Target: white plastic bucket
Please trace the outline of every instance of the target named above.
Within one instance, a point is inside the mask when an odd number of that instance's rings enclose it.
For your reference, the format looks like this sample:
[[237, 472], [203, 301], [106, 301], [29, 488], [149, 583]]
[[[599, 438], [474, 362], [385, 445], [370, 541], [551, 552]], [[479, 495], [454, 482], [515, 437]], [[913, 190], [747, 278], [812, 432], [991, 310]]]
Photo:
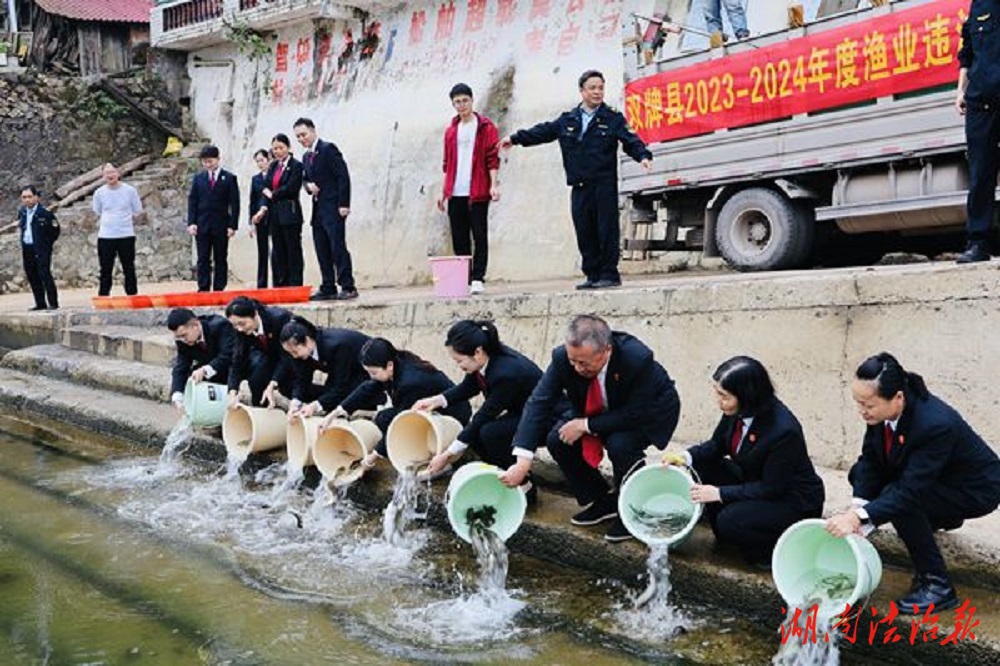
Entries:
[[395, 469], [401, 473], [410, 468], [418, 468], [428, 463], [433, 456], [447, 448], [462, 430], [461, 424], [454, 418], [426, 411], [406, 410], [398, 414], [391, 423], [386, 434], [386, 443], [388, 456]]
[[486, 507], [494, 507], [494, 523], [489, 528], [504, 542], [517, 531], [523, 520], [527, 505], [525, 494], [518, 489], [505, 486], [499, 481], [498, 474], [502, 471], [495, 466], [484, 463], [468, 463], [460, 468], [450, 480], [445, 500], [449, 521], [456, 534], [466, 542], [472, 542], [466, 513], [470, 510], [480, 510]]
[[323, 417], [309, 417], [304, 419], [299, 415], [287, 423], [286, 440], [286, 447], [288, 464], [290, 468], [300, 470], [310, 466], [315, 465], [313, 453], [313, 445], [316, 438], [319, 426], [323, 422]]
[[203, 381], [196, 383], [189, 378], [185, 387], [183, 402], [185, 411], [193, 426], [208, 427], [221, 425], [227, 408], [227, 386]]
[[[826, 521], [819, 519], [805, 519], [789, 527], [778, 540], [772, 555], [772, 574], [777, 590], [790, 606], [802, 608], [818, 604], [820, 613], [829, 616], [842, 613], [848, 604], [853, 605], [869, 596], [879, 585], [882, 574], [882, 564], [877, 551], [867, 539], [857, 535], [850, 535], [844, 538], [835, 537], [826, 531]], [[839, 593], [831, 595], [826, 592], [838, 588]]]
[[[629, 475], [623, 484], [619, 494], [618, 504], [619, 516], [625, 526], [634, 537], [650, 546], [656, 545], [677, 546], [689, 537], [700, 517], [703, 506], [690, 500], [690, 491], [693, 484], [692, 478], [686, 469], [674, 466], [658, 464], [643, 467]], [[686, 516], [687, 520], [683, 526], [671, 525], [669, 530], [664, 529], [664, 520], [678, 521]]]
[[287, 430], [287, 415], [281, 410], [239, 405], [235, 409], [227, 410], [222, 424], [223, 440], [230, 458], [244, 460], [251, 454], [285, 446]]
[[383, 435], [377, 425], [371, 421], [361, 420], [350, 421], [338, 419], [328, 428], [314, 437], [312, 456], [318, 469], [335, 486], [347, 485], [359, 479], [364, 471], [360, 464], [364, 457], [373, 450]]
[[445, 256], [429, 258], [432, 274], [435, 296], [443, 298], [461, 298], [469, 296], [469, 269], [471, 257], [467, 256]]

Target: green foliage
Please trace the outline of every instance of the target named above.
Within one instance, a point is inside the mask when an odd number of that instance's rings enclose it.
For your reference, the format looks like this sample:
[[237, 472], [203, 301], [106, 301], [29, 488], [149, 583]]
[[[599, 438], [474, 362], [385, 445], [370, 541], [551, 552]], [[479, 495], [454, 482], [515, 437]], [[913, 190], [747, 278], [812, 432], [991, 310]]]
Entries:
[[78, 97], [72, 104], [72, 112], [83, 118], [104, 121], [112, 121], [122, 118], [127, 115], [128, 110], [102, 91], [97, 91]]
[[253, 29], [246, 23], [234, 18], [229, 20], [223, 19], [223, 24], [226, 29], [226, 36], [228, 40], [234, 43], [241, 54], [252, 60], [267, 58], [272, 54], [268, 34]]

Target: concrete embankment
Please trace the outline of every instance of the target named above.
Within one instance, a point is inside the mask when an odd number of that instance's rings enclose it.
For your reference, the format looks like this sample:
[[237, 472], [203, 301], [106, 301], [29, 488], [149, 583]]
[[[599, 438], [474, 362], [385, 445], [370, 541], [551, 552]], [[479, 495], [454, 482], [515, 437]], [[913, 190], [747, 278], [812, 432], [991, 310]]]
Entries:
[[[294, 308], [321, 325], [349, 326], [387, 337], [451, 371], [442, 344], [444, 330], [453, 319], [476, 316], [496, 319], [505, 340], [543, 363], [569, 316], [578, 312], [599, 312], [617, 327], [647, 339], [677, 381], [684, 406], [675, 445], [691, 444], [709, 432], [717, 416], [707, 379], [718, 362], [738, 352], [758, 356], [771, 368], [782, 396], [803, 421], [813, 455], [828, 485], [827, 513], [847, 505], [846, 468], [858, 452], [861, 430], [846, 387], [855, 365], [867, 355], [885, 349], [895, 352], [906, 366], [925, 375], [932, 390], [957, 407], [986, 438], [996, 442], [1000, 429], [992, 408], [997, 400], [989, 385], [998, 311], [993, 303], [999, 265], [963, 268], [936, 265], [754, 276], [695, 275], [643, 280], [615, 292], [584, 294], [542, 286], [497, 285], [487, 298], [464, 301], [429, 301], [421, 291], [367, 292], [356, 304]], [[0, 315], [0, 345], [20, 348], [6, 355], [0, 374], [0, 403], [145, 445], [159, 445], [176, 418], [164, 399], [172, 341], [162, 326], [165, 312], [98, 312], [71, 309], [57, 313]], [[996, 515], [968, 523], [957, 532], [939, 535], [963, 596], [977, 606], [977, 640], [960, 646], [899, 646], [853, 647], [849, 650], [883, 661], [995, 663], [1000, 642], [999, 566], [1000, 524]], [[632, 581], [643, 571], [644, 550], [632, 544], [608, 546], [599, 533], [567, 525], [573, 502], [558, 492], [558, 473], [543, 474], [553, 485], [511, 544], [513, 548], [538, 557]], [[704, 529], [676, 553], [674, 576], [679, 597], [759, 619], [764, 626], [777, 628], [781, 603], [767, 575], [746, 569], [726, 553], [716, 553]], [[907, 560], [899, 540], [887, 529], [875, 541], [890, 569], [872, 604], [881, 608], [908, 586]], [[391, 473], [382, 470], [353, 491], [351, 498], [374, 509], [387, 503]], [[206, 439], [197, 449], [198, 456], [218, 459], [222, 447]], [[944, 614], [941, 629], [950, 631], [951, 615]]]

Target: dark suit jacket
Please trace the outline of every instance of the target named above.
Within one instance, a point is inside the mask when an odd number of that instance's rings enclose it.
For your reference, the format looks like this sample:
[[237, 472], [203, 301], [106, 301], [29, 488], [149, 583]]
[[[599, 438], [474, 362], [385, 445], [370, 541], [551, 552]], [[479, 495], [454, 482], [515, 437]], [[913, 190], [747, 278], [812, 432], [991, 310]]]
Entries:
[[[264, 174], [258, 173], [251, 177], [251, 187], [249, 196], [248, 211], [248, 215], [250, 220], [254, 217], [261, 207], [261, 202], [265, 186], [264, 182]], [[266, 215], [257, 227], [266, 226], [268, 222], [268, 216]]]
[[198, 317], [202, 326], [205, 348], [199, 344], [191, 345], [176, 341], [177, 352], [173, 366], [172, 377], [171, 394], [184, 391], [185, 385], [193, 370], [205, 365], [210, 365], [216, 373], [210, 381], [214, 383], [228, 383], [228, 373], [232, 360], [237, 334], [235, 330], [226, 318], [218, 315], [204, 315]]
[[327, 377], [323, 391], [318, 399], [324, 410], [329, 411], [339, 405], [354, 389], [370, 378], [360, 361], [360, 351], [370, 338], [354, 329], [332, 328], [319, 329], [316, 340], [318, 361], [311, 359], [302, 360], [296, 359], [291, 360], [295, 375], [295, 382], [293, 388], [293, 398], [306, 402], [314, 372], [318, 370], [326, 373]]
[[227, 228], [237, 229], [240, 209], [240, 197], [237, 177], [232, 173], [224, 169], [220, 169], [214, 188], [209, 186], [208, 171], [203, 171], [195, 175], [188, 197], [188, 225], [197, 225], [199, 234], [206, 233], [221, 234], [226, 232]]
[[268, 342], [265, 350], [255, 334], [245, 335], [237, 333], [232, 362], [229, 373], [228, 390], [237, 390], [241, 382], [249, 376], [251, 351], [256, 348], [260, 350], [276, 363], [272, 379], [281, 383], [291, 378], [292, 369], [291, 358], [282, 348], [280, 342], [280, 332], [283, 326], [291, 320], [293, 314], [284, 308], [267, 306], [261, 314], [262, 325]]
[[[791, 502], [805, 514], [821, 511], [825, 495], [823, 482], [816, 473], [808, 454], [801, 426], [796, 418], [780, 400], [775, 399], [769, 406], [756, 414], [730, 467], [744, 482], [740, 484], [723, 486], [719, 489], [724, 504], [745, 500], [778, 500]], [[688, 449], [696, 468], [711, 460], [720, 461], [730, 454], [731, 444], [738, 416], [722, 416], [710, 440]]]
[[[679, 417], [680, 403], [673, 381], [663, 367], [655, 361], [653, 351], [629, 333], [613, 332], [612, 349], [606, 376], [607, 410], [603, 413], [589, 418], [589, 426], [594, 435], [605, 436], [614, 432], [641, 431], [656, 447], [665, 448], [673, 433]], [[548, 432], [560, 414], [555, 413], [564, 395], [571, 405], [570, 418], [584, 417], [587, 392], [591, 381], [579, 375], [570, 365], [564, 345], [554, 349], [551, 362], [526, 404], [514, 440], [514, 447], [532, 451], [545, 442]]]
[[477, 377], [473, 374], [467, 374], [460, 384], [444, 392], [444, 396], [448, 402], [449, 406], [457, 402], [466, 401], [482, 392], [486, 398], [480, 408], [476, 411], [468, 425], [462, 430], [457, 439], [467, 444], [478, 443], [480, 429], [486, 424], [503, 415], [520, 416], [532, 392], [542, 376], [542, 371], [534, 362], [511, 348], [504, 346], [502, 353], [490, 357], [484, 375], [485, 390], [481, 389]]
[[307, 153], [304, 174], [304, 182], [313, 182], [321, 189], [315, 197], [312, 216], [312, 224], [320, 223], [331, 224], [340, 219], [339, 207], [350, 207], [351, 195], [351, 186], [348, 168], [341, 153], [335, 144], [317, 139], [312, 155]]
[[873, 523], [883, 524], [921, 504], [923, 495], [930, 487], [939, 484], [982, 498], [984, 505], [994, 501], [1000, 482], [1000, 458], [971, 428], [955, 410], [933, 395], [923, 400], [907, 390], [905, 394], [905, 408], [899, 420], [890, 456], [886, 459], [884, 448], [884, 423], [868, 426], [864, 438], [861, 456], [851, 470], [849, 477], [855, 497], [871, 500], [864, 507]]
[[[33, 244], [38, 252], [51, 252], [54, 243], [60, 233], [59, 223], [55, 215], [40, 204], [38, 204], [32, 219], [31, 229]], [[27, 209], [22, 207], [18, 210], [19, 240], [23, 243], [27, 220]]]
[[[359, 409], [374, 409], [385, 402], [387, 396], [391, 399], [393, 408], [399, 411], [410, 409], [417, 400], [446, 392], [456, 385], [442, 372], [432, 366], [422, 364], [412, 359], [402, 358], [394, 366], [393, 379], [388, 382], [379, 382], [372, 379], [368, 379], [355, 388], [349, 396], [340, 403], [343, 408], [350, 413]], [[457, 400], [453, 403], [449, 402], [448, 408], [443, 413], [456, 419], [463, 423], [467, 423], [471, 414], [471, 408], [467, 401]]]
[[[303, 221], [301, 204], [299, 200], [303, 177], [303, 168], [302, 163], [290, 156], [287, 165], [283, 171], [277, 188], [273, 190], [271, 199], [261, 196], [260, 206], [267, 206], [269, 219], [283, 226], [302, 225]], [[273, 183], [274, 174], [277, 168], [278, 162], [273, 160], [263, 181], [264, 187], [270, 189]]]

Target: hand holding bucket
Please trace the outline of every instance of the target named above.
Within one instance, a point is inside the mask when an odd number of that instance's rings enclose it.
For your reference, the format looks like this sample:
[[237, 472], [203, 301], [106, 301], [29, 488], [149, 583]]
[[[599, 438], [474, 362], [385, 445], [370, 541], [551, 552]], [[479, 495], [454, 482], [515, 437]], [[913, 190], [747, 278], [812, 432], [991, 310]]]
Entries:
[[417, 471], [424, 466], [436, 455], [447, 448], [461, 431], [462, 425], [454, 418], [425, 411], [407, 410], [400, 413], [394, 418], [386, 432], [386, 445], [389, 459], [396, 470], [401, 473], [411, 470]]
[[184, 410], [190, 420], [192, 425], [205, 427], [218, 426], [222, 424], [227, 405], [226, 392], [226, 386], [202, 381], [197, 382], [191, 377], [186, 384], [183, 399]]
[[481, 526], [488, 528], [504, 542], [517, 531], [523, 521], [527, 505], [525, 494], [519, 490], [506, 487], [499, 480], [500, 468], [484, 463], [468, 463], [460, 468], [451, 478], [445, 498], [449, 522], [456, 534], [465, 541], [471, 543], [470, 527], [474, 521], [480, 521]]
[[688, 538], [701, 515], [704, 506], [691, 501], [690, 493], [694, 483], [690, 470], [667, 464], [645, 466], [629, 474], [623, 484], [619, 496], [619, 517], [632, 535], [649, 546], [661, 545], [676, 546]]

